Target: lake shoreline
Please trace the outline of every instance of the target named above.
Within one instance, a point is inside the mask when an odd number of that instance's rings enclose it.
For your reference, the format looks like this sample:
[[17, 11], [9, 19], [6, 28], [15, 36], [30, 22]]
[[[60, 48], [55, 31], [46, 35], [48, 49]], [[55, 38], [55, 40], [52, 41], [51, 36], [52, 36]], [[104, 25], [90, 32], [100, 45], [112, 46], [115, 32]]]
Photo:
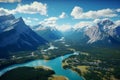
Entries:
[[[47, 60], [47, 61], [55, 59], [59, 57], [71, 54], [74, 54], [72, 53], [67, 53], [64, 55], [59, 56], [52, 58], [48, 59], [50, 60], [42, 58], [39, 59], [35, 59], [26, 61], [19, 63], [15, 63], [7, 66], [0, 69], [0, 71], [5, 69], [5, 68], [9, 67], [13, 65], [17, 65], [26, 63], [37, 60]], [[0, 75], [1, 76], [4, 74]]]
[[83, 80], [86, 80], [83, 75], [85, 74], [78, 73], [80, 72], [76, 70], [72, 67], [67, 68], [65, 66], [64, 68], [63, 62], [62, 63], [62, 67], [65, 69], [69, 69], [74, 72], [78, 74]]
[[[14, 63], [8, 64], [4, 66], [0, 66], [0, 70], [2, 70], [10, 66], [17, 64], [22, 64], [36, 60], [48, 60], [48, 61], [59, 57], [64, 56], [68, 54], [73, 54], [71, 53], [66, 53], [66, 54], [54, 57], [49, 57], [49, 59], [43, 58], [41, 58], [37, 59], [39, 58], [29, 59], [31, 60], [28, 59], [25, 61], [18, 63]], [[14, 62], [14, 61], [13, 60], [13, 62]]]
[[82, 75], [74, 69], [72, 68], [67, 68], [74, 72], [78, 74], [83, 80], [86, 80], [83, 75]]
[[[84, 80], [80, 77], [82, 76], [80, 76], [75, 72], [74, 72], [69, 69], [67, 69], [67, 70], [61, 67], [62, 63], [62, 59], [63, 60], [72, 55], [73, 55], [75, 54], [72, 53], [68, 54], [64, 56], [59, 57], [51, 60], [46, 61], [44, 60], [34, 60], [30, 62], [22, 64], [14, 65], [8, 67], [1, 71], [0, 70], [0, 75], [4, 75], [6, 72], [18, 67], [26, 67], [24, 66], [29, 67], [41, 66], [45, 66], [49, 67], [55, 71], [56, 75], [58, 75], [62, 76], [62, 75], [66, 77], [70, 80], [75, 80], [73, 79], [78, 80]], [[59, 77], [62, 78], [64, 77]]]

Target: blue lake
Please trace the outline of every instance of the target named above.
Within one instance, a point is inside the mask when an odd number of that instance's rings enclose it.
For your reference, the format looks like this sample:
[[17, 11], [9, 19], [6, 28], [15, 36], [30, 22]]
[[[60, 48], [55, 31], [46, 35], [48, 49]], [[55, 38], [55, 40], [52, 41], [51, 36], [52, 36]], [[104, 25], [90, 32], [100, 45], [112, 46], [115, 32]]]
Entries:
[[74, 55], [73, 54], [69, 54], [64, 56], [62, 56], [51, 60], [45, 61], [47, 60], [40, 60], [42, 59], [38, 60], [34, 60], [23, 64], [16, 64], [8, 67], [2, 70], [0, 70], [0, 76], [4, 74], [6, 72], [12, 69], [19, 67], [27, 66], [31, 67], [38, 66], [46, 66], [51, 68], [55, 71], [56, 75], [61, 75], [65, 76], [70, 80], [83, 80], [82, 77], [81, 77], [75, 72], [69, 69], [63, 69], [62, 66], [62, 60], [70, 56], [70, 55]]

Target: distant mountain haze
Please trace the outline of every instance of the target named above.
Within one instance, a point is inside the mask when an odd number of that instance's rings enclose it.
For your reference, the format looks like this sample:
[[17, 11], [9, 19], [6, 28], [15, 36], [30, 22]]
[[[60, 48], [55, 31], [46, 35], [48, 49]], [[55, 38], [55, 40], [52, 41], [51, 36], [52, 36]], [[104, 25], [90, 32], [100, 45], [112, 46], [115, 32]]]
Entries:
[[35, 32], [46, 40], [50, 42], [51, 41], [58, 39], [59, 39], [63, 36], [61, 32], [54, 27], [44, 26], [40, 24], [38, 25], [33, 27], [33, 29]]

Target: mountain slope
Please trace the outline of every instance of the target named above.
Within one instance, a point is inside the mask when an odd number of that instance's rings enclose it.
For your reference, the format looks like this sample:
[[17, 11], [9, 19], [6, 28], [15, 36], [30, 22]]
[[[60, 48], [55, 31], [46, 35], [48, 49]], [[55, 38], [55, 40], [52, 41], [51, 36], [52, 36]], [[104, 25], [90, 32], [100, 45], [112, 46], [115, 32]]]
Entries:
[[115, 24], [114, 22], [108, 19], [104, 19], [100, 21], [93, 26], [86, 26], [81, 28], [81, 27], [76, 29], [74, 28], [73, 28], [66, 32], [64, 32], [64, 36], [66, 40], [72, 44], [76, 45], [80, 45], [84, 46], [84, 45], [88, 46], [86, 45], [93, 46], [91, 45], [96, 46], [105, 46], [103, 47], [108, 46], [106, 47], [113, 46], [119, 46], [120, 44], [120, 26]]
[[91, 44], [95, 44], [96, 43], [97, 44], [98, 43], [102, 45], [111, 45], [109, 44], [114, 45], [119, 45], [120, 43], [120, 32], [119, 34], [120, 30], [120, 26], [118, 26], [111, 21], [107, 19], [103, 20], [96, 24], [98, 25], [90, 27], [85, 33], [86, 33], [86, 34], [89, 38], [88, 42], [86, 43]]
[[72, 28], [73, 29], [70, 29], [62, 34], [64, 35], [66, 41], [70, 43], [70, 44], [79, 45], [77, 44], [82, 45], [86, 44], [87, 41], [87, 37], [86, 37], [84, 28], [80, 29], [76, 29]]
[[14, 19], [16, 18], [12, 15], [7, 15], [3, 16], [0, 16], [0, 22], [1, 20], [0, 25], [0, 55], [2, 55], [1, 58], [3, 55], [4, 54], [10, 51], [15, 51], [28, 50], [32, 50], [36, 49], [39, 45], [45, 44], [47, 41], [38, 35], [27, 26], [24, 22], [22, 18]]

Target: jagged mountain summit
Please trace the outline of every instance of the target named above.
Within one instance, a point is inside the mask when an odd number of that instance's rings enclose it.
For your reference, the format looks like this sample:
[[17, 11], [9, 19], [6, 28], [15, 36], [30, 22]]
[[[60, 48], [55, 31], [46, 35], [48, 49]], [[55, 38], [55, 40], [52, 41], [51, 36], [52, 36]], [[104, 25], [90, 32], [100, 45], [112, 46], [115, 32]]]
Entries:
[[[120, 44], [120, 25], [118, 25], [112, 21], [108, 19], [104, 19], [102, 20], [101, 20], [95, 24], [91, 26], [86, 26], [81, 28], [81, 27], [76, 29], [74, 28], [64, 33], [65, 38], [70, 42], [79, 44], [84, 45], [84, 44], [87, 45], [94, 45], [92, 44], [96, 45], [107, 46], [113, 45], [117, 46], [115, 45], [119, 46]], [[73, 37], [74, 35], [74, 39]]]
[[115, 24], [114, 22], [108, 19], [103, 19], [105, 20], [101, 20], [101, 21], [97, 23], [97, 25], [91, 27], [86, 31], [86, 35], [90, 38], [89, 39], [88, 43], [92, 44], [93, 43], [97, 43], [98, 42], [106, 44], [120, 44], [120, 32], [119, 34], [120, 30], [120, 26]]
[[40, 45], [47, 43], [47, 41], [41, 37], [32, 30], [31, 29], [30, 27], [26, 25], [21, 17], [17, 19], [12, 15], [3, 15], [5, 16], [0, 16], [0, 54], [3, 55], [3, 53], [6, 53], [10, 51], [14, 51], [29, 50], [33, 50], [35, 49]]
[[50, 42], [54, 40], [60, 39], [62, 37], [62, 33], [54, 27], [44, 26], [40, 24], [38, 25], [33, 27], [33, 30], [46, 40]]

